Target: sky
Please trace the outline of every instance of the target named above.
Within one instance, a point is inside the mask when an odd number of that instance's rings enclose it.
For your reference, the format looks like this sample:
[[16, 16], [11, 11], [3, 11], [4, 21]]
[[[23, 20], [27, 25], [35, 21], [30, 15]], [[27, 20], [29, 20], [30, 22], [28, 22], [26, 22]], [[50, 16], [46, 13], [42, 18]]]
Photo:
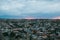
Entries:
[[40, 18], [44, 19], [48, 19], [57, 18], [58, 17], [59, 19], [60, 15], [60, 0], [0, 0], [0, 18], [6, 18], [13, 19], [11, 18], [17, 19], [21, 19], [28, 18], [32, 17], [30, 18], [40, 19]]

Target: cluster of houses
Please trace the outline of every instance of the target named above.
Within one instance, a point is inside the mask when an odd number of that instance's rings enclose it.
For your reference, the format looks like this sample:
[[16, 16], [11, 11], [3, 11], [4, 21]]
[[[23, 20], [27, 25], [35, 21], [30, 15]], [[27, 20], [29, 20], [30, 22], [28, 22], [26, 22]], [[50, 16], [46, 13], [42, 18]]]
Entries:
[[0, 22], [0, 40], [60, 40], [60, 20], [56, 19], [58, 20], [54, 19], [29, 19], [31, 20], [25, 19], [4, 19], [6, 20], [1, 19]]

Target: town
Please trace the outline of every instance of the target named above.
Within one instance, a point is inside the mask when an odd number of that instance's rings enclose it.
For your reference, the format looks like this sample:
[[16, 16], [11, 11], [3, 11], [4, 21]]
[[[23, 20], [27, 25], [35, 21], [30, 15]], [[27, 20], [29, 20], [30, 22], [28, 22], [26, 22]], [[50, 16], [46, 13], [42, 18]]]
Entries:
[[60, 40], [60, 20], [58, 19], [0, 19], [0, 40]]

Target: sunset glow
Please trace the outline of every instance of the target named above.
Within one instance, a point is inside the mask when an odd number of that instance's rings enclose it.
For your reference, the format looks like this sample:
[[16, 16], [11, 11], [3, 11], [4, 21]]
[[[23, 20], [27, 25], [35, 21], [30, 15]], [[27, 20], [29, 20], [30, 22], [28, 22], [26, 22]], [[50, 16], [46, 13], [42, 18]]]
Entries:
[[60, 16], [56, 17], [52, 19], [60, 19]]

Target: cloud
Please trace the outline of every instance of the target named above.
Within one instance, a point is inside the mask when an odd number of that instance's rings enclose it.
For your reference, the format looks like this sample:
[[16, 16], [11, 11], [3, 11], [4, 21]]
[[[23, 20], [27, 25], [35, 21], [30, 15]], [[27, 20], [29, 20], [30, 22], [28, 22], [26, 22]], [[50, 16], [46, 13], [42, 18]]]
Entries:
[[30, 12], [28, 13], [40, 13], [38, 12], [43, 13], [52, 13], [59, 12], [60, 8], [60, 3], [58, 2], [53, 2], [41, 1], [31, 1], [29, 2], [28, 3], [28, 4], [25, 9], [23, 12], [25, 13], [24, 11], [29, 11], [27, 12], [26, 13]]
[[17, 15], [18, 16], [22, 14], [27, 14], [40, 13], [53, 13], [60, 12], [60, 1], [58, 0], [7, 0], [3, 1], [5, 0], [0, 0], [0, 10], [4, 12], [8, 12], [3, 14], [6, 15]]
[[[4, 12], [8, 12], [7, 15], [18, 15], [22, 13], [21, 12], [20, 10], [22, 10], [25, 5], [16, 1], [7, 1], [3, 3], [1, 3], [0, 10], [2, 10]], [[9, 3], [8, 4], [8, 2], [9, 2]], [[11, 14], [9, 14], [9, 13], [10, 13]], [[16, 13], [17, 13], [18, 14], [16, 14]]]

